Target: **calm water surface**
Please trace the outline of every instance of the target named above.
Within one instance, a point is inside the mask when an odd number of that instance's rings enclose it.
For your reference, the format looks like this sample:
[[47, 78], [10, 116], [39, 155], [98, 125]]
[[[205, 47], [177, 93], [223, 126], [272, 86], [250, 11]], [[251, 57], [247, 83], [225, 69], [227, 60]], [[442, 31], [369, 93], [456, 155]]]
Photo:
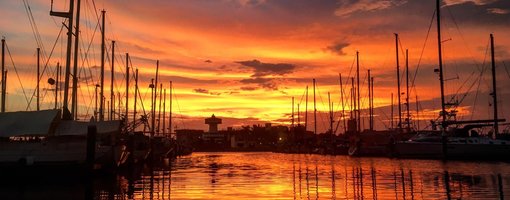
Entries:
[[[86, 187], [82, 183], [59, 185], [43, 185], [31, 184], [2, 187], [1, 192], [20, 199], [31, 199], [43, 197], [80, 199], [84, 198], [93, 199], [510, 199], [510, 163], [447, 162], [428, 160], [402, 160], [382, 158], [352, 158], [344, 156], [298, 155], [271, 153], [194, 153], [193, 155], [179, 158], [173, 161], [170, 166], [163, 167], [145, 168], [135, 176], [119, 175], [114, 178], [105, 180], [96, 180]], [[49, 196], [54, 193], [58, 196]]]

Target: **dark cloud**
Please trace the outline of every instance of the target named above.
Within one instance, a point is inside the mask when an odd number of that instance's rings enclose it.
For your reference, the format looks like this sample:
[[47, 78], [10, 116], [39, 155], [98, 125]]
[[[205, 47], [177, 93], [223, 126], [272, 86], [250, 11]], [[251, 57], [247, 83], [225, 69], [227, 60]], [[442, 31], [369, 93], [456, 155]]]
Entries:
[[338, 55], [346, 55], [345, 51], [343, 50], [351, 44], [346, 42], [340, 41], [336, 41], [338, 42], [335, 42], [329, 46], [326, 47], [326, 50]]
[[252, 78], [250, 79], [244, 79], [240, 81], [241, 83], [248, 84], [256, 84], [265, 89], [274, 91], [278, 90], [278, 84], [277, 84], [275, 79], [271, 78]]
[[251, 68], [254, 70], [254, 74], [251, 75], [251, 77], [262, 77], [266, 76], [273, 75], [281, 76], [287, 74], [292, 73], [296, 66], [292, 64], [284, 63], [265, 63], [261, 62], [258, 60], [252, 60], [250, 61], [241, 61], [235, 62], [247, 67]]
[[197, 88], [192, 90], [196, 93], [200, 93], [207, 94], [209, 93], [209, 90], [201, 88]]
[[243, 87], [240, 87], [241, 90], [246, 91], [253, 91], [259, 89], [258, 87], [254, 87], [247, 86]]
[[196, 93], [205, 94], [213, 95], [214, 96], [218, 96], [222, 94], [219, 92], [213, 92], [203, 88], [197, 88], [192, 90]]

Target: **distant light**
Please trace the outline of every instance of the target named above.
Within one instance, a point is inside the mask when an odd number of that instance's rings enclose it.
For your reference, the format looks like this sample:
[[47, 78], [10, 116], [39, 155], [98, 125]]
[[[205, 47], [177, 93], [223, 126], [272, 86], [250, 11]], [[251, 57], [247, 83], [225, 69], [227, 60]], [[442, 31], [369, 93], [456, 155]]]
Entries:
[[279, 140], [281, 141], [282, 139], [280, 136]]

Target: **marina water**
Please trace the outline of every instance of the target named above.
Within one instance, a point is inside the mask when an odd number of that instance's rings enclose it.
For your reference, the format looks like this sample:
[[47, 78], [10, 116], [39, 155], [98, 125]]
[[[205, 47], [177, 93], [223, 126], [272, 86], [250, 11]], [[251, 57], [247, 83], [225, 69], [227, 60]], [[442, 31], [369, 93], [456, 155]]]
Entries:
[[333, 156], [272, 153], [268, 152], [222, 153], [210, 152], [212, 153], [194, 153], [189, 156], [180, 157], [162, 166], [145, 167], [139, 171], [137, 175], [116, 175], [110, 178], [94, 178], [90, 181], [51, 180], [51, 184], [46, 180], [11, 183], [3, 182], [0, 191], [3, 197], [9, 199], [214, 199], [510, 199], [510, 163], [493, 162], [418, 160], [403, 160], [387, 158], [356, 158], [345, 156]]

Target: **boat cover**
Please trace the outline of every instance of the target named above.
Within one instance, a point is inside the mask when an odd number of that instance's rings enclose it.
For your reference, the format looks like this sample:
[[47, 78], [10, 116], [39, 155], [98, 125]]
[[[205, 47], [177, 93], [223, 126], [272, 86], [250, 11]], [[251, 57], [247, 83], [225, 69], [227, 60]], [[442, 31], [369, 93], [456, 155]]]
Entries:
[[0, 137], [27, 136], [41, 136], [51, 134], [58, 122], [60, 118], [60, 110], [56, 109], [56, 110], [27, 111], [25, 111], [0, 113]]
[[62, 120], [59, 124], [55, 132], [55, 136], [76, 135], [80, 135], [87, 136], [88, 126], [95, 125], [97, 129], [97, 134], [103, 134], [120, 133], [121, 129], [121, 121], [117, 120], [97, 122], [70, 121]]

